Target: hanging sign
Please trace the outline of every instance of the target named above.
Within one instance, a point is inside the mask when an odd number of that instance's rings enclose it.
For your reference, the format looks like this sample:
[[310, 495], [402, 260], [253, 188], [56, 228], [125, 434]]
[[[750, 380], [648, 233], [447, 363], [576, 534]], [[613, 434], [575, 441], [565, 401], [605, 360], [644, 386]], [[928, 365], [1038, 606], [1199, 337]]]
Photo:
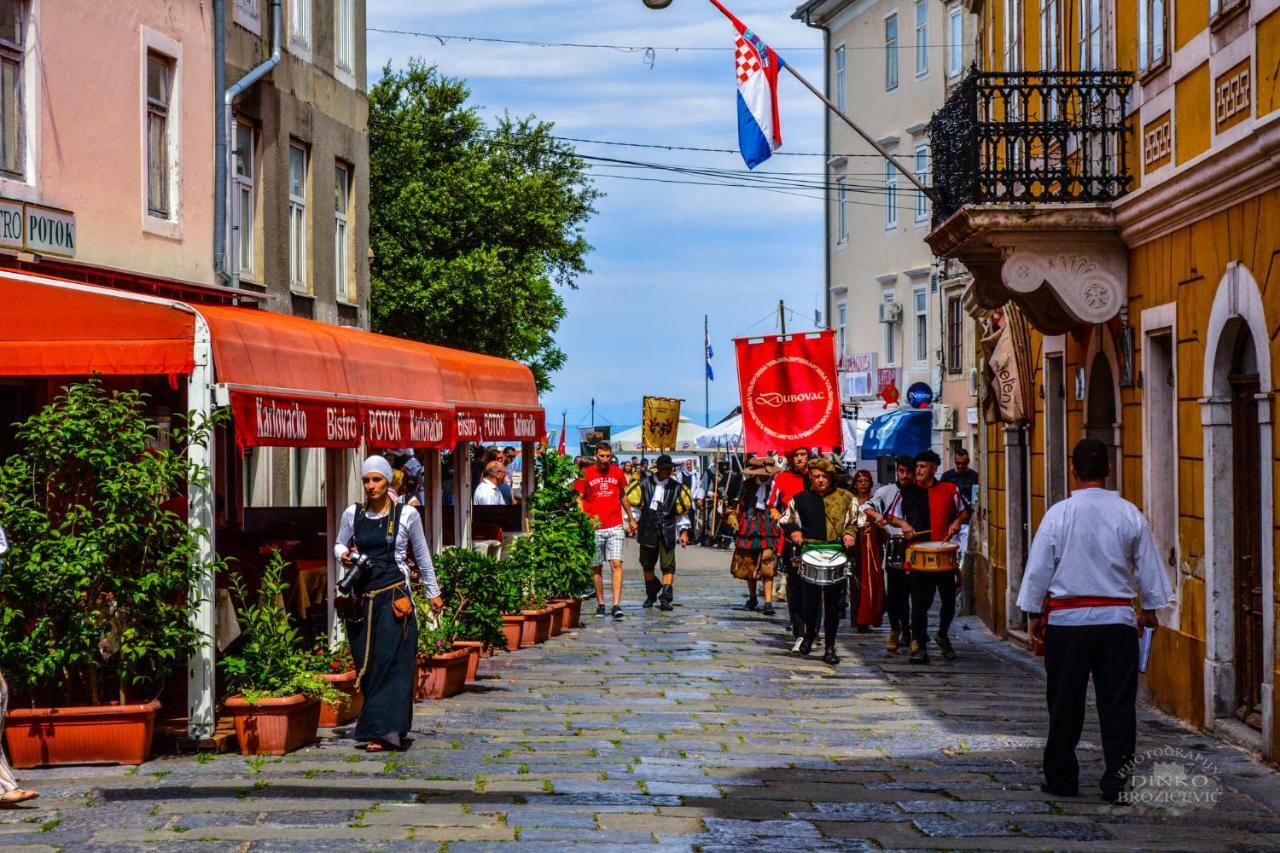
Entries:
[[740, 394], [743, 417], [745, 448], [748, 452], [762, 453], [802, 446], [827, 450], [842, 444], [840, 417], [841, 412], [835, 352], [835, 331], [825, 330], [818, 332], [735, 340]]
[[459, 407], [456, 414], [456, 442], [501, 441], [540, 441], [546, 434], [544, 410], [500, 410]]
[[232, 389], [230, 403], [234, 418], [237, 445], [242, 448], [258, 446], [355, 448], [360, 445], [362, 412], [360, 405], [354, 401], [338, 401]]
[[382, 449], [447, 449], [454, 445], [455, 413], [451, 407], [407, 407], [373, 404], [362, 407], [366, 441], [371, 448]]

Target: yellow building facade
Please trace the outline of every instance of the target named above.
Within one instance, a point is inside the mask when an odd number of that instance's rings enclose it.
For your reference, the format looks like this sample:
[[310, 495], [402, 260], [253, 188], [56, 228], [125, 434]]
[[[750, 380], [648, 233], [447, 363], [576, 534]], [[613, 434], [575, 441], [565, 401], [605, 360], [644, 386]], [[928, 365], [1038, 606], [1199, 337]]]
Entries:
[[[1156, 705], [1275, 759], [1280, 758], [1280, 708], [1276, 695], [1277, 583], [1275, 544], [1280, 526], [1280, 453], [1272, 434], [1280, 341], [1280, 0], [969, 0], [979, 23], [979, 69], [969, 91], [955, 96], [932, 126], [934, 149], [950, 133], [956, 154], [934, 172], [945, 198], [928, 240], [939, 255], [964, 261], [976, 278], [967, 304], [990, 339], [1025, 319], [1028, 333], [1014, 381], [1021, 389], [1027, 415], [987, 424], [982, 439], [976, 606], [982, 618], [1003, 636], [1022, 637], [1023, 617], [1013, 607], [1029, 542], [1046, 508], [1068, 494], [1066, 454], [1080, 437], [1098, 437], [1113, 448], [1113, 486], [1147, 513], [1177, 593], [1177, 606], [1164, 614], [1143, 684]], [[976, 162], [963, 160], [967, 143], [980, 149]], [[982, 393], [999, 396], [999, 372]]]

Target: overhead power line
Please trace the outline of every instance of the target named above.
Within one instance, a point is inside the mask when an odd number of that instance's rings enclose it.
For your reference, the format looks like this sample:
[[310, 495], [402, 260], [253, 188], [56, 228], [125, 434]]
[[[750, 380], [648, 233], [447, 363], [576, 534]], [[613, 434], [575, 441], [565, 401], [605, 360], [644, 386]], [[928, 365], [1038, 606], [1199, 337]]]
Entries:
[[[610, 146], [660, 150], [731, 154], [741, 156], [740, 149], [717, 148], [625, 142], [619, 141], [599, 140], [562, 136], [555, 136], [557, 140], [582, 144], [605, 145]], [[837, 154], [826, 155], [820, 152], [805, 152], [775, 151], [772, 156], [809, 157], [822, 157], [841, 158], [864, 157], [880, 159], [879, 153]]]

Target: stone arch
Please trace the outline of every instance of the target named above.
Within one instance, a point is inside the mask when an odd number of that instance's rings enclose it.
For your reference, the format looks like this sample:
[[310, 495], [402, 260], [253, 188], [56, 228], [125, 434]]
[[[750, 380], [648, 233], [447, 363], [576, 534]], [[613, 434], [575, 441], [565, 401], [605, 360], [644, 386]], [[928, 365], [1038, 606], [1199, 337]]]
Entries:
[[[1100, 437], [1112, 450], [1113, 475], [1111, 485], [1117, 492], [1122, 492], [1123, 482], [1122, 429], [1123, 413], [1119, 379], [1121, 375], [1119, 356], [1107, 325], [1102, 324], [1093, 327], [1084, 363], [1085, 375], [1085, 415], [1083, 423], [1084, 433], [1081, 437]], [[1114, 419], [1111, 424], [1096, 424], [1090, 422], [1090, 410], [1100, 389], [1095, 387], [1095, 376], [1108, 377], [1111, 386], [1109, 398]], [[1098, 369], [1105, 366], [1105, 371]]]

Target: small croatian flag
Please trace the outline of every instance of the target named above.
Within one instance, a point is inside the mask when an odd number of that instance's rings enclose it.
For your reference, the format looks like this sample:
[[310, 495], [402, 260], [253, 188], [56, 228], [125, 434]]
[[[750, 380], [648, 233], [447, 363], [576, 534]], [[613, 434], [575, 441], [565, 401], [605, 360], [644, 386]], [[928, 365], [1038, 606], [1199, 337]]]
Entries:
[[737, 82], [738, 129], [740, 150], [748, 168], [752, 169], [769, 158], [782, 144], [778, 98], [778, 74], [784, 63], [776, 52], [748, 28], [717, 0], [710, 0], [732, 23], [737, 35], [735, 46], [735, 70]]
[[709, 332], [704, 335], [705, 344], [706, 378], [710, 381], [714, 381], [714, 376], [711, 361], [713, 357], [713, 350], [709, 338]]

